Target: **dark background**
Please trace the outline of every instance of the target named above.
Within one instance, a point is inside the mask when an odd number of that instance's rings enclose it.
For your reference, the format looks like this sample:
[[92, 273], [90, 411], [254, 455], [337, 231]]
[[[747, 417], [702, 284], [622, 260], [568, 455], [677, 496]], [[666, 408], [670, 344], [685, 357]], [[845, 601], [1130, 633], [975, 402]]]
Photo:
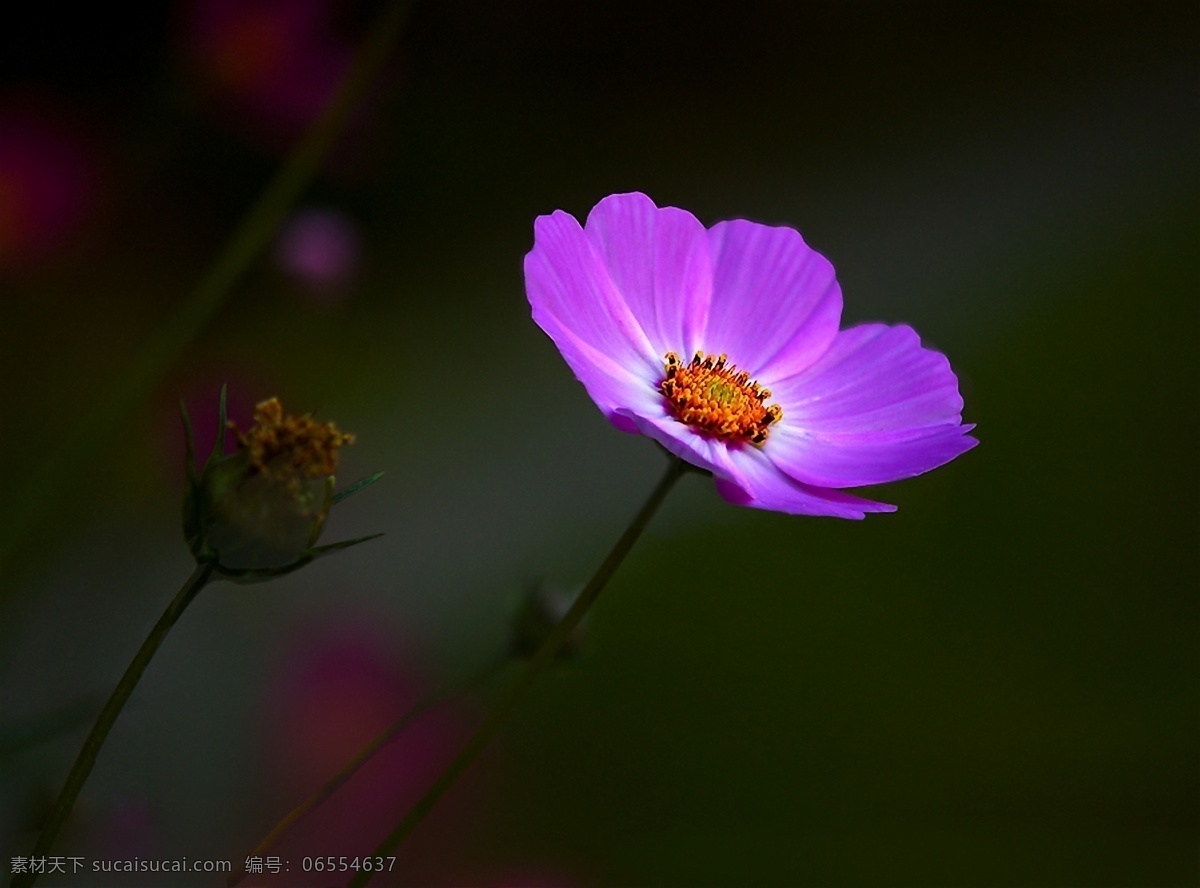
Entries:
[[[1197, 302], [1200, 197], [1199, 17], [1192, 3], [569, 4], [542, 2], [416, 4], [387, 71], [299, 206], [335, 210], [361, 251], [334, 285], [306, 283], [269, 250], [199, 336], [174, 354], [112, 436], [78, 427], [192, 290], [312, 115], [378, 6], [318, 2], [309, 30], [269, 3], [251, 33], [212, 51], [197, 34], [200, 5], [32, 7], [0, 29], [0, 199], [0, 461], [14, 498], [63, 437], [78, 429], [83, 468], [54, 473], [40, 521], [4, 506], [4, 539], [19, 542], [0, 587], [0, 831], [6, 865], [29, 841], [105, 695], [191, 564], [177, 527], [183, 451], [175, 411], [182, 395], [210, 439], [222, 382], [244, 428], [254, 401], [273, 395], [358, 433], [340, 472], [345, 482], [384, 469], [384, 481], [338, 508], [325, 540], [385, 530], [385, 538], [267, 586], [207, 589], [167, 641], [110, 738], [59, 849], [91, 859], [176, 856], [241, 860], [269, 827], [414, 699], [500, 656], [518, 600], [539, 581], [569, 591], [588, 577], [658, 477], [661, 457], [648, 441], [610, 429], [529, 315], [520, 272], [536, 215], [563, 208], [581, 218], [605, 194], [637, 189], [711, 223], [734, 216], [795, 227], [839, 269], [846, 321], [908, 322], [952, 360], [981, 446], [934, 474], [874, 491], [901, 511], [855, 523], [738, 510], [695, 476], [683, 482], [595, 608], [585, 654], [544, 679], [494, 747], [400, 853], [393, 883], [508, 885], [1193, 885], [1198, 883]], [[433, 777], [513, 671], [458, 699], [315, 816], [283, 851], [294, 871], [257, 884], [322, 884], [297, 870], [303, 855], [368, 853]], [[4, 139], [32, 127], [59, 148], [4, 155]], [[106, 880], [84, 873], [45, 884], [80, 885]], [[172, 884], [219, 884], [221, 878], [181, 875]]]

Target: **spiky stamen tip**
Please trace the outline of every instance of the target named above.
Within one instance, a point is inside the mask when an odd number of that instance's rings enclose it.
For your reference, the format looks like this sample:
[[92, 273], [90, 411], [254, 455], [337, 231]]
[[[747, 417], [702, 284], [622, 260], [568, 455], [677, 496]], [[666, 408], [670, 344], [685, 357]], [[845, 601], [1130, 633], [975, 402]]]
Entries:
[[729, 363], [726, 354], [712, 355], [697, 350], [688, 364], [683, 363], [675, 352], [665, 353], [664, 376], [659, 387], [666, 398], [672, 415], [679, 421], [707, 435], [732, 442], [746, 442], [760, 447], [767, 439], [769, 426], [782, 418], [782, 409], [778, 404], [766, 405], [765, 401], [771, 397], [771, 392], [750, 378], [750, 374]]

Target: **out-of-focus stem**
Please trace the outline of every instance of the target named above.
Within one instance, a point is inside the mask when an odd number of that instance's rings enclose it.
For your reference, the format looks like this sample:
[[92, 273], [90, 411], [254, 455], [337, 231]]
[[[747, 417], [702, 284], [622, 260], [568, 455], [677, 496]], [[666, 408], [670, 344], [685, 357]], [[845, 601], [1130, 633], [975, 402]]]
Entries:
[[[364, 765], [406, 728], [427, 712], [454, 698], [471, 691], [492, 676], [509, 662], [509, 657], [488, 664], [484, 669], [463, 680], [419, 699], [411, 708], [364, 746], [334, 776], [312, 795], [286, 815], [249, 854], [247, 858], [264, 856], [291, 827], [331, 796]], [[238, 884], [247, 874], [243, 864], [227, 881], [229, 888]]]
[[[667, 471], [638, 513], [575, 601], [519, 675], [498, 700], [464, 747], [402, 821], [372, 852], [373, 857], [387, 857], [411, 834], [428, 813], [465, 772], [496, 736], [535, 678], [552, 663], [560, 650], [630, 551], [675, 483], [687, 470], [687, 464], [672, 456]], [[363, 888], [375, 873], [361, 869], [350, 882], [348, 888]]]
[[[214, 568], [211, 563], [198, 564], [143, 642], [107, 701], [80, 750], [31, 854], [30, 859], [47, 857], [96, 761], [98, 755], [112, 727], [162, 642], [187, 607], [212, 576]], [[12, 888], [30, 888], [40, 873], [26, 872], [15, 876], [11, 882]]]

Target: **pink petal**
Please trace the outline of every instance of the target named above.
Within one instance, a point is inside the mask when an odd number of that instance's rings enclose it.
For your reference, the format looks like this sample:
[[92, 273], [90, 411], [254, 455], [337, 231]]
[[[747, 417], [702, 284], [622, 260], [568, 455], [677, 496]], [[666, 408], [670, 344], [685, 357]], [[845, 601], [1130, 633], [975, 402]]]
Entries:
[[804, 484], [789, 477], [773, 465], [763, 452], [751, 446], [744, 446], [729, 454], [741, 478], [740, 484], [715, 476], [717, 492], [726, 500], [740, 505], [794, 514], [860, 519], [868, 512], [895, 512], [896, 506], [864, 499], [837, 491]]
[[783, 471], [798, 481], [824, 487], [848, 487], [881, 483], [917, 475], [948, 462], [978, 443], [966, 434], [974, 427], [961, 425], [962, 402], [956, 378], [943, 354], [922, 347], [916, 333], [907, 326], [865, 325], [841, 332], [822, 359], [802, 373], [771, 384], [775, 399], [783, 408], [784, 418], [771, 432], [763, 452]]
[[526, 287], [534, 319], [554, 342], [592, 398], [617, 426], [633, 432], [632, 424], [616, 415], [616, 408], [653, 409], [650, 400], [662, 400], [654, 387], [663, 365], [575, 219], [562, 210], [551, 215], [537, 218], [535, 225], [535, 246], [525, 258]]
[[583, 384], [589, 395], [613, 425], [625, 432], [638, 432], [636, 425], [625, 415], [625, 411], [650, 412], [661, 408], [662, 396], [653, 383], [624, 367], [583, 340], [553, 315], [541, 314], [535, 306], [533, 314], [535, 320], [553, 341], [579, 381]]
[[697, 434], [692, 428], [679, 422], [668, 414], [660, 399], [654, 410], [637, 412], [629, 411], [624, 412], [635, 425], [638, 431], [659, 442], [672, 453], [693, 465], [736, 483], [744, 483], [743, 479], [729, 448], [724, 442]]
[[627, 303], [614, 285], [604, 265], [575, 219], [562, 210], [535, 220], [535, 245], [525, 259], [525, 276], [528, 297], [536, 320], [545, 329], [542, 318], [552, 318], [586, 344], [633, 372], [643, 368], [654, 373], [661, 372], [662, 362]]
[[698, 346], [700, 333], [704, 327], [713, 285], [707, 231], [691, 213], [672, 207], [659, 208], [642, 193], [614, 195], [604, 199], [589, 214], [584, 233], [602, 260], [614, 285], [640, 324], [660, 361], [668, 350], [689, 356]]
[[787, 228], [771, 227], [742, 220], [719, 223], [708, 232], [713, 264], [712, 301], [702, 347], [713, 354], [728, 353], [730, 360], [759, 379], [765, 375], [778, 378], [799, 372], [817, 360], [834, 339], [840, 321], [842, 298], [831, 263], [807, 246], [798, 232]]

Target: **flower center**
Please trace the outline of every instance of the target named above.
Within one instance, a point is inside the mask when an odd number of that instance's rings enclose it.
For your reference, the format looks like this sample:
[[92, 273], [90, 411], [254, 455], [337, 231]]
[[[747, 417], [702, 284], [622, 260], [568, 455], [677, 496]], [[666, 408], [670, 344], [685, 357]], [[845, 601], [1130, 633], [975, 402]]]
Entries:
[[763, 402], [771, 396], [771, 392], [749, 378], [749, 372], [737, 370], [736, 365], [728, 364], [726, 355], [714, 356], [697, 351], [689, 363], [685, 365], [673, 351], [665, 354], [665, 374], [659, 388], [667, 399], [672, 413], [677, 420], [713, 437], [762, 445], [767, 438], [768, 426], [782, 418], [782, 409], [777, 403], [766, 407]]

